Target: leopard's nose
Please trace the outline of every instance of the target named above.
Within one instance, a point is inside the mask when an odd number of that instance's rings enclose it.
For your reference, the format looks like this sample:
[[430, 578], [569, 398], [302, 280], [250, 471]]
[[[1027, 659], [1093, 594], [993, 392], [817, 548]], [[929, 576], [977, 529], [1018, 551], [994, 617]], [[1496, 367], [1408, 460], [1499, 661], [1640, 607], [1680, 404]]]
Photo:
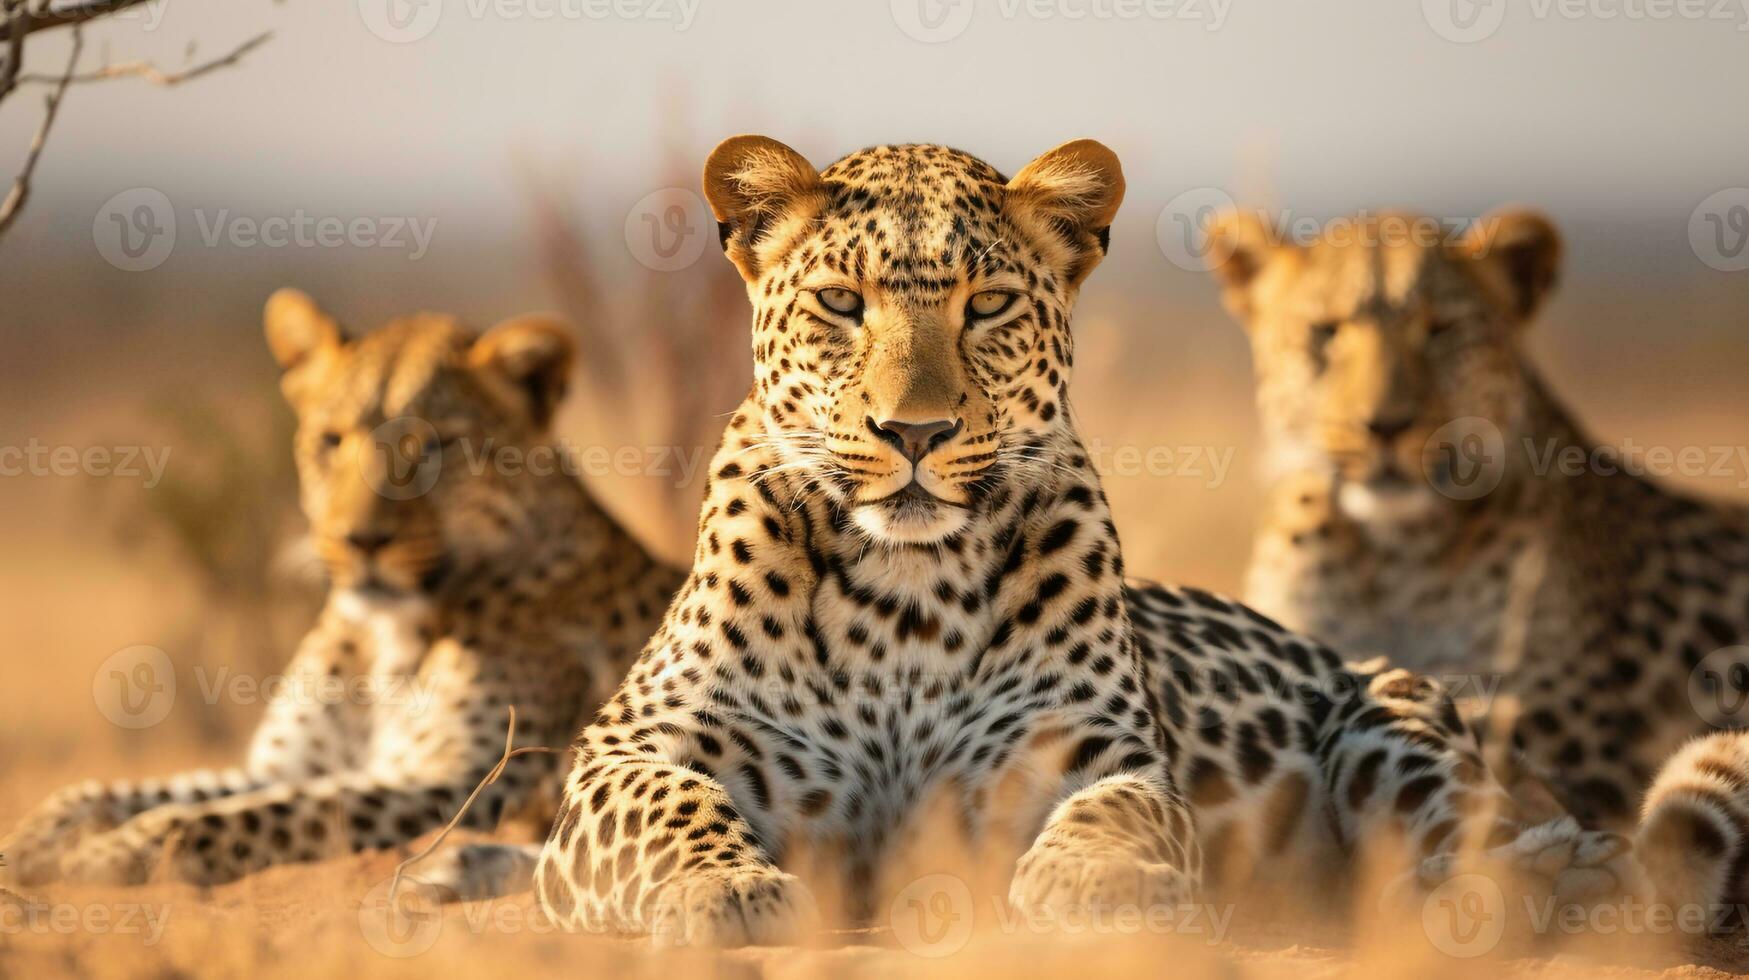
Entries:
[[866, 420], [869, 429], [875, 436], [902, 452], [910, 462], [916, 463], [936, 448], [957, 436], [963, 428], [963, 419], [940, 419], [917, 422], [902, 421], [893, 419], [877, 422], [870, 416]]
[[1367, 423], [1367, 428], [1370, 434], [1381, 442], [1390, 443], [1410, 429], [1413, 424], [1413, 418], [1405, 416], [1374, 418]]
[[362, 529], [349, 532], [345, 538], [348, 545], [366, 557], [372, 556], [385, 547], [393, 540], [393, 535], [384, 530], [376, 529]]

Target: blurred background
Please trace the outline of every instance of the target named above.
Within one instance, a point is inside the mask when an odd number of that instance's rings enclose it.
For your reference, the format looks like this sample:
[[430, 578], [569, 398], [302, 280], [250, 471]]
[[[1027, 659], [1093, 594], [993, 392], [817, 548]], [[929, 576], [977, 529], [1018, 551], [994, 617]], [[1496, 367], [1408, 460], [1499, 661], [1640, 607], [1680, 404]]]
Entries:
[[[1103, 459], [1131, 569], [1144, 575], [1237, 590], [1259, 492], [1247, 344], [1181, 242], [1185, 219], [1223, 199], [1320, 220], [1361, 208], [1408, 207], [1455, 223], [1510, 201], [1546, 208], [1569, 237], [1565, 283], [1530, 339], [1536, 356], [1600, 439], [1649, 446], [1737, 447], [1749, 441], [1749, 131], [1738, 103], [1749, 82], [1749, 13], [1736, 4], [1659, 17], [1609, 2], [1560, 6], [1487, 0], [1323, 4], [1232, 0], [880, 0], [868, 2], [677, 0], [155, 0], [86, 27], [80, 73], [146, 60], [167, 74], [202, 66], [271, 31], [234, 62], [173, 86], [136, 74], [71, 83], [17, 222], [0, 237], [0, 447], [140, 448], [136, 474], [0, 476], [0, 826], [70, 775], [118, 775], [222, 758], [260, 706], [186, 695], [149, 733], [106, 724], [92, 694], [100, 663], [135, 644], [162, 648], [173, 661], [271, 673], [305, 626], [315, 597], [301, 570], [288, 424], [258, 327], [264, 298], [282, 284], [304, 287], [355, 330], [422, 308], [454, 313], [481, 327], [526, 309], [559, 308], [576, 321], [585, 361], [559, 430], [576, 447], [636, 448], [646, 462], [589, 472], [591, 489], [641, 535], [676, 560], [689, 553], [697, 481], [681, 462], [709, 450], [747, 380], [746, 303], [695, 191], [702, 159], [723, 136], [754, 130], [791, 143], [820, 165], [871, 142], [938, 141], [976, 153], [1007, 173], [1067, 138], [1095, 136], [1120, 153], [1130, 184], [1110, 253], [1080, 303], [1075, 403], [1081, 429]], [[22, 162], [52, 86], [30, 79], [0, 106], [0, 174]], [[73, 38], [64, 27], [31, 35], [26, 74], [58, 76]], [[1749, 498], [1741, 461], [1722, 472], [1676, 480], [1714, 496]]]

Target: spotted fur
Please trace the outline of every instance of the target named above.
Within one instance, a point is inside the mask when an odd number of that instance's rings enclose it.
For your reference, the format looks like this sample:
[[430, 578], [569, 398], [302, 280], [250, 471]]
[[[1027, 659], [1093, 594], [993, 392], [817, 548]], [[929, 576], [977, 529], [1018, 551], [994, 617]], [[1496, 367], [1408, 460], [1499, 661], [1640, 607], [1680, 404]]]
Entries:
[[1642, 821], [1636, 840], [1636, 851], [1660, 897], [1673, 905], [1693, 904], [1724, 913], [1739, 923], [1749, 902], [1749, 732], [1725, 732], [1703, 737], [1688, 744], [1669, 761], [1647, 792]]
[[728, 944], [777, 941], [807, 926], [813, 894], [788, 865], [796, 854], [830, 855], [821, 876], [859, 917], [876, 904], [887, 864], [943, 802], [968, 845], [1017, 855], [1008, 900], [1023, 909], [1179, 901], [1202, 886], [1299, 859], [1341, 867], [1361, 844], [1391, 836], [1423, 856], [1448, 852], [1465, 839], [1516, 834], [1464, 728], [1438, 686], [1399, 671], [1367, 673], [1240, 605], [1196, 590], [1124, 582], [1122, 553], [1097, 476], [1070, 422], [1071, 310], [1083, 280], [1102, 257], [1124, 184], [1116, 156], [1091, 140], [1059, 146], [1008, 179], [970, 155], [934, 145], [881, 146], [849, 155], [819, 173], [792, 149], [762, 137], [734, 137], [712, 154], [704, 180], [728, 256], [744, 276], [752, 305], [755, 382], [714, 457], [691, 574], [624, 684], [584, 732], [536, 878], [542, 907], [569, 929], [652, 932], [661, 941]]
[[[446, 317], [419, 314], [352, 341], [304, 295], [286, 289], [268, 302], [265, 328], [299, 424], [295, 445], [303, 507], [332, 582], [328, 602], [293, 657], [240, 766], [135, 782], [81, 784], [53, 794], [0, 847], [16, 880], [140, 883], [161, 866], [176, 878], [202, 884], [223, 883], [272, 865], [403, 844], [446, 823], [504, 750], [508, 708], [517, 708], [517, 746], [562, 746], [591, 708], [605, 699], [651, 630], [682, 576], [651, 557], [562, 470], [521, 465], [502, 455], [553, 447], [547, 426], [563, 389], [572, 349], [563, 330], [537, 317], [509, 321], [477, 338]], [[533, 754], [517, 758], [471, 808], [465, 825], [484, 830], [529, 807], [551, 814], [555, 757]], [[466, 896], [528, 880], [534, 854], [482, 845], [451, 860], [458, 875], [443, 882]]]
[[[1556, 279], [1561, 245], [1554, 227], [1537, 215], [1509, 211], [1482, 218], [1461, 242], [1405, 240], [1401, 230], [1430, 224], [1403, 214], [1348, 223], [1344, 241], [1322, 240], [1303, 247], [1272, 242], [1258, 219], [1235, 218], [1216, 229], [1228, 304], [1248, 327], [1256, 360], [1259, 405], [1280, 477], [1253, 556], [1247, 598], [1286, 623], [1354, 653], [1387, 652], [1404, 667], [1504, 681], [1495, 703], [1495, 723], [1509, 738], [1525, 783], [1545, 783], [1572, 813], [1594, 826], [1629, 827], [1658, 768], [1683, 742], [1731, 720], [1702, 702], [1728, 699], [1749, 677], [1743, 642], [1749, 631], [1749, 524], [1745, 511], [1689, 498], [1620, 469], [1620, 457], [1588, 436], [1549, 389], [1522, 349], [1525, 333]], [[1583, 466], [1553, 465], [1556, 458], [1585, 460]]]

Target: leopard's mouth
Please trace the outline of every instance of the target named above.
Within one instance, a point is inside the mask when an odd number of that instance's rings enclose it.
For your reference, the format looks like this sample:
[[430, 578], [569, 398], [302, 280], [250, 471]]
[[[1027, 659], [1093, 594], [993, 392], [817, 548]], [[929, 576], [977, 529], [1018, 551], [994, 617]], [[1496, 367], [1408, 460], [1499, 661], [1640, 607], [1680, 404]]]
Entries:
[[1363, 482], [1376, 493], [1404, 493], [1425, 488], [1425, 484], [1409, 475], [1395, 460], [1387, 459], [1374, 466]]
[[914, 479], [900, 490], [879, 499], [863, 503], [854, 508], [852, 514], [856, 524], [873, 539], [902, 544], [924, 544], [936, 542], [962, 529], [970, 520], [967, 506], [942, 499], [929, 491]]
[[1344, 483], [1362, 486], [1377, 494], [1404, 494], [1429, 489], [1438, 479], [1438, 459], [1434, 458], [1423, 460], [1417, 453], [1414, 457], [1387, 447], [1373, 447], [1364, 451], [1332, 452], [1330, 456], [1337, 472]]
[[1350, 519], [1366, 525], [1388, 525], [1427, 518], [1442, 500], [1432, 480], [1437, 478], [1432, 465], [1425, 470], [1408, 468], [1395, 458], [1382, 456], [1371, 459], [1364, 465], [1339, 466], [1340, 477], [1337, 498], [1339, 506]]
[[914, 473], [910, 482], [897, 491], [869, 503], [878, 505], [891, 503], [894, 507], [917, 506], [928, 506], [938, 504], [945, 506], [954, 506], [949, 502], [944, 500], [925, 488]]
[[435, 596], [450, 578], [455, 564], [446, 556], [439, 556], [429, 560], [415, 563], [354, 560], [339, 568], [329, 568], [330, 583], [337, 589], [377, 599], [394, 599]]

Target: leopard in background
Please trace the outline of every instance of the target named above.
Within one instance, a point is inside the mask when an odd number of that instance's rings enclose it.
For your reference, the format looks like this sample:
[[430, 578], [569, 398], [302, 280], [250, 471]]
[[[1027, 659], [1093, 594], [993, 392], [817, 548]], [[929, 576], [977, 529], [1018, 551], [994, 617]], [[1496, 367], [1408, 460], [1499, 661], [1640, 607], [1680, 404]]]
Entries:
[[[559, 460], [550, 427], [574, 356], [564, 327], [543, 315], [511, 319], [477, 336], [446, 315], [414, 314], [352, 340], [302, 292], [281, 289], [265, 306], [265, 332], [298, 424], [294, 445], [302, 505], [331, 584], [326, 604], [296, 652], [239, 766], [134, 781], [70, 785], [29, 813], [0, 847], [10, 865], [0, 873], [25, 886], [63, 880], [138, 885], [162, 867], [174, 878], [201, 884], [224, 883], [272, 865], [400, 846], [447, 823], [504, 751], [509, 707], [517, 711], [516, 746], [562, 746], [619, 681], [682, 579], [617, 525]], [[463, 898], [502, 893], [527, 883], [537, 849], [483, 843], [446, 852], [420, 873]], [[486, 830], [522, 810], [550, 818], [557, 761], [549, 754], [519, 755], [468, 811], [462, 826]], [[363, 698], [324, 696], [336, 690], [364, 690]]]
[[[1741, 705], [1749, 678], [1749, 510], [1676, 492], [1632, 472], [1618, 453], [1588, 435], [1523, 350], [1525, 338], [1558, 277], [1563, 244], [1553, 224], [1533, 211], [1508, 210], [1482, 217], [1457, 241], [1430, 234], [1430, 219], [1391, 213], [1349, 219], [1309, 244], [1283, 241], [1257, 213], [1232, 213], [1211, 226], [1211, 254], [1227, 307], [1245, 326], [1254, 354], [1258, 404], [1276, 480], [1247, 575], [1246, 599], [1271, 616], [1354, 655], [1384, 654], [1410, 670], [1500, 679], [1489, 722], [1509, 782], [1526, 797], [1552, 797], [1588, 826], [1628, 831], [1646, 814], [1646, 860], [1654, 881], [1711, 881], [1693, 894], [1749, 896], [1749, 865], [1742, 856], [1749, 771], [1730, 734], [1678, 752], [1691, 739], [1749, 720]], [[1719, 864], [1711, 873], [1670, 870], [1666, 858], [1686, 851]]]

